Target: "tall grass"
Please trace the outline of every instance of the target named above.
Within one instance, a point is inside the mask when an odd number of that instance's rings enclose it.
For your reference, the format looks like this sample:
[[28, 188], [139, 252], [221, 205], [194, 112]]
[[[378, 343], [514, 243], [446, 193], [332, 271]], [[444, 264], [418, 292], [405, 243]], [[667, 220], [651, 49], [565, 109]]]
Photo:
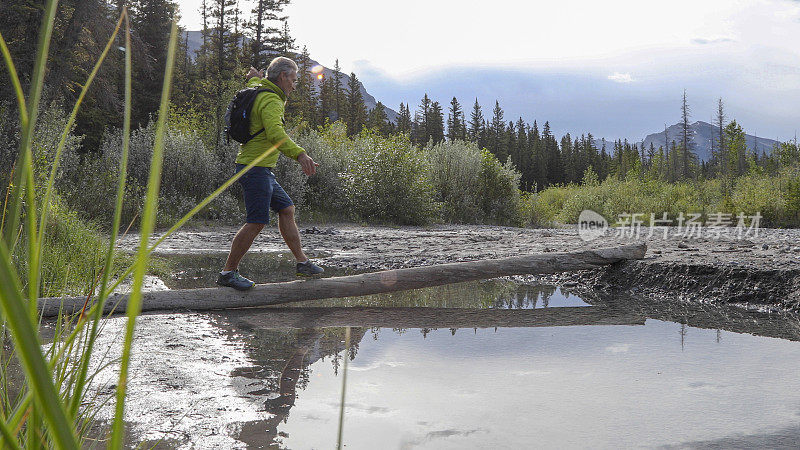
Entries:
[[800, 226], [800, 167], [786, 167], [774, 176], [754, 173], [730, 180], [729, 187], [720, 179], [699, 180], [690, 182], [669, 183], [665, 181], [634, 178], [620, 180], [610, 177], [601, 183], [597, 181], [550, 187], [526, 198], [526, 220], [530, 223], [543, 226], [558, 224], [576, 223], [580, 212], [585, 209], [594, 210], [613, 222], [622, 213], [643, 213], [647, 219], [651, 213], [660, 218], [664, 212], [673, 220], [681, 214], [700, 214], [704, 220], [712, 213], [743, 214], [750, 216], [760, 213], [762, 217], [761, 226], [790, 227]]
[[[132, 61], [127, 11], [122, 11], [115, 29], [76, 101], [56, 147], [43, 193], [40, 197], [34, 175], [33, 132], [36, 124], [57, 1], [51, 0], [46, 5], [29, 93], [25, 96], [6, 43], [0, 34], [0, 48], [17, 97], [21, 133], [18, 154], [0, 224], [0, 313], [3, 345], [0, 349], [0, 392], [5, 394], [0, 401], [0, 437], [5, 447], [77, 449], [81, 446], [92, 417], [92, 408], [83, 406], [87, 398], [86, 389], [93, 375], [89, 373], [90, 361], [98, 357], [94, 344], [103, 320], [102, 310], [109, 295], [129, 273], [134, 275], [133, 287], [126, 309], [128, 316], [116, 394], [116, 410], [108, 442], [110, 448], [121, 448], [124, 440], [123, 425], [127, 379], [136, 320], [141, 304], [141, 290], [150, 254], [156, 246], [217, 197], [247, 171], [241, 171], [226, 181], [179, 220], [155, 244], [150, 245], [149, 238], [155, 225], [164, 150], [168, 102], [175, 56], [177, 26], [173, 21], [160, 108], [157, 121], [141, 222], [141, 244], [131, 266], [115, 280], [111, 279], [115, 260], [114, 243], [120, 226], [125, 196], [130, 137]], [[56, 323], [56, 336], [52, 344], [44, 350], [38, 333], [39, 321], [37, 306], [42, 286], [43, 259], [52, 262], [48, 247], [48, 230], [55, 230], [54, 239], [64, 232], [50, 226], [51, 218], [59, 217], [55, 189], [60, 160], [74, 120], [84, 97], [123, 24], [125, 31], [125, 111], [111, 236], [104, 258], [100, 258], [99, 291], [95, 277], [86, 281], [86, 292], [97, 292], [97, 297], [88, 296], [86, 309], [77, 317], [61, 317]], [[10, 397], [5, 334], [11, 337], [11, 350], [20, 363], [26, 381], [14, 401]], [[12, 256], [20, 242], [26, 243], [25, 260], [16, 265]], [[275, 145], [254, 161], [247, 170], [277, 150]], [[75, 227], [67, 227], [68, 238], [75, 238]], [[61, 290], [46, 285], [45, 292]], [[37, 208], [37, 198], [42, 198], [41, 208]]]

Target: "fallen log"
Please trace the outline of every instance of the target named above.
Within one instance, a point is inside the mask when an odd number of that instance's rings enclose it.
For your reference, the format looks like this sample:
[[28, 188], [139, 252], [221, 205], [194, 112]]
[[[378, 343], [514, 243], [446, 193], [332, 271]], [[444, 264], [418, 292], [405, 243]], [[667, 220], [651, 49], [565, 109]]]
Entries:
[[[301, 301], [358, 296], [415, 289], [505, 276], [531, 274], [544, 274], [591, 269], [626, 260], [643, 258], [646, 251], [646, 244], [637, 244], [617, 247], [562, 253], [552, 253], [409, 268], [367, 273], [357, 275], [265, 284], [261, 284], [248, 291], [242, 292], [227, 288], [210, 288], [156, 291], [143, 293], [142, 311], [175, 310], [191, 310], [195, 311], [264, 306]], [[85, 297], [39, 298], [38, 307], [42, 316], [48, 317], [79, 312], [85, 304]], [[104, 312], [125, 312], [128, 295], [115, 295], [108, 298]]]

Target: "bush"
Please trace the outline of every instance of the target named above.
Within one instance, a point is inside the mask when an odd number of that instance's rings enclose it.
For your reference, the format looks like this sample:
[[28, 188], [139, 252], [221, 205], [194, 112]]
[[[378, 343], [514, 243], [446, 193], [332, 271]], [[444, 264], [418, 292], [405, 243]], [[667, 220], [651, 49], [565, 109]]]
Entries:
[[501, 164], [493, 154], [484, 149], [482, 153], [481, 169], [479, 173], [480, 187], [480, 199], [479, 203], [483, 221], [498, 224], [520, 225], [522, 221], [520, 216], [521, 206], [519, 188], [520, 173], [514, 167], [509, 158], [505, 164]]
[[438, 206], [433, 200], [433, 187], [429, 180], [428, 165], [423, 153], [415, 148], [405, 136], [381, 137], [367, 130], [354, 138], [353, 149], [343, 181], [345, 195], [348, 201], [350, 210], [358, 220], [369, 222], [394, 223], [404, 225], [430, 223], [437, 218]]
[[[224, 168], [220, 158], [223, 153], [233, 153], [233, 160], [236, 151], [232, 145], [223, 147], [219, 156], [207, 147], [196, 133], [169, 129], [165, 136], [164, 158], [159, 200], [158, 226], [170, 226], [212, 192], [233, 173], [233, 165]], [[100, 155], [80, 155], [74, 150], [65, 153], [63, 173], [59, 187], [69, 204], [85, 217], [105, 223], [110, 223], [113, 214], [122, 148], [122, 130], [113, 130], [105, 136]], [[152, 121], [148, 126], [131, 133], [125, 198], [123, 212], [123, 225], [129, 222], [137, 216], [141, 208], [149, 173], [155, 134], [155, 125]], [[231, 194], [223, 194], [196, 217], [197, 219], [230, 221], [235, 217], [241, 217], [239, 204]]]
[[462, 141], [444, 142], [426, 148], [426, 154], [431, 166], [430, 176], [436, 195], [436, 200], [442, 204], [443, 219], [448, 222], [463, 223], [473, 223], [483, 219], [483, 215], [479, 205], [482, 187], [480, 175], [483, 163], [483, 155], [475, 144]]
[[305, 193], [304, 203], [316, 219], [330, 219], [339, 220], [352, 218], [347, 212], [349, 207], [345, 192], [344, 175], [346, 173], [353, 149], [353, 142], [346, 135], [346, 127], [340, 122], [336, 122], [319, 132], [312, 130], [299, 136], [296, 142], [306, 150], [319, 166], [315, 175], [308, 178]]

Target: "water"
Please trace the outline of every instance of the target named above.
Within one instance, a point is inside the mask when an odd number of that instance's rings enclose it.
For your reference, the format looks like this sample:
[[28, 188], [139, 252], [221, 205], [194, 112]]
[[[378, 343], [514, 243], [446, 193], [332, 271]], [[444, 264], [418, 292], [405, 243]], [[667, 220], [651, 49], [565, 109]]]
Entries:
[[[346, 449], [400, 448], [561, 448], [676, 447], [725, 448], [738, 447], [795, 448], [800, 440], [800, 323], [792, 318], [738, 310], [598, 297], [580, 298], [558, 288], [502, 279], [406, 292], [275, 308], [237, 310], [205, 314], [146, 315], [139, 322], [128, 408], [131, 441], [167, 448], [333, 448], [337, 439], [344, 358], [349, 358], [343, 434]], [[109, 346], [126, 319], [114, 317], [106, 326]], [[292, 270], [289, 259], [267, 271], [279, 279]], [[351, 346], [344, 341], [346, 325], [352, 327]], [[184, 283], [194, 275], [167, 284]], [[209, 283], [202, 275], [196, 283]]]

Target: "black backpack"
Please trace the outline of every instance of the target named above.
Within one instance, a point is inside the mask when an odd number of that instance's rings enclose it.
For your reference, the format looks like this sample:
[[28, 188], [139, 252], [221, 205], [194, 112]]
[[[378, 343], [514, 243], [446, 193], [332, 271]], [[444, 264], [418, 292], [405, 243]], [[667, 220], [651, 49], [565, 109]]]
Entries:
[[249, 134], [251, 111], [257, 95], [263, 92], [275, 92], [270, 89], [266, 89], [253, 87], [240, 90], [236, 94], [233, 99], [229, 104], [225, 114], [225, 133], [228, 140], [232, 139], [244, 145], [259, 134], [265, 131], [264, 127], [254, 134]]

